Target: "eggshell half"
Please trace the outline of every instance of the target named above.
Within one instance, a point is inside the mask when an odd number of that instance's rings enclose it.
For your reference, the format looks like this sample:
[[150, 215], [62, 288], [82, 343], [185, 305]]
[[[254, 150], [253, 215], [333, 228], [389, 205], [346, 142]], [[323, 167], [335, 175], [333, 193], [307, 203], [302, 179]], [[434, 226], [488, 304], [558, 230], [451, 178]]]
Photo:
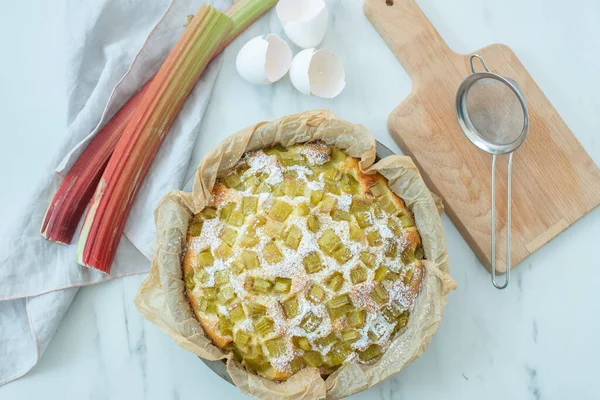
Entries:
[[275, 34], [270, 34], [262, 36], [258, 36], [248, 41], [240, 50], [236, 59], [236, 67], [239, 74], [247, 81], [255, 84], [268, 85], [280, 80], [288, 71], [291, 65], [292, 59], [292, 53], [290, 48], [285, 41]]
[[326, 5], [324, 0], [280, 0], [276, 6], [276, 10], [278, 17], [282, 23], [286, 34], [294, 44], [305, 49], [317, 47], [322, 41], [327, 30], [328, 22], [328, 14]]
[[345, 86], [345, 72], [338, 56], [332, 51], [325, 49], [306, 49], [297, 54], [294, 58], [290, 70], [290, 79], [295, 88], [302, 93], [308, 95], [312, 95], [325, 98], [333, 98], [340, 94]]

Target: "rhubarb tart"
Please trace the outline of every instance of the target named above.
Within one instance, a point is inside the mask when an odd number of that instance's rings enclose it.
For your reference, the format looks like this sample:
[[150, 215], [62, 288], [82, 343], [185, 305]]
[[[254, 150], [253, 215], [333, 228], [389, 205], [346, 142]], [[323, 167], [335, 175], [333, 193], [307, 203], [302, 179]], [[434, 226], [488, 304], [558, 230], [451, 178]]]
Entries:
[[237, 164], [215, 183], [208, 205], [193, 217], [189, 225], [183, 265], [187, 297], [207, 336], [221, 349], [232, 351], [239, 364], [255, 373], [273, 380], [285, 380], [302, 368], [317, 368], [324, 377], [350, 361], [367, 364], [377, 362], [393, 340], [407, 325], [424, 273], [421, 239], [412, 214], [402, 199], [390, 190], [387, 180], [378, 173], [368, 174], [361, 172], [358, 159], [349, 156], [341, 150], [317, 141], [284, 148], [280, 146], [246, 153]]

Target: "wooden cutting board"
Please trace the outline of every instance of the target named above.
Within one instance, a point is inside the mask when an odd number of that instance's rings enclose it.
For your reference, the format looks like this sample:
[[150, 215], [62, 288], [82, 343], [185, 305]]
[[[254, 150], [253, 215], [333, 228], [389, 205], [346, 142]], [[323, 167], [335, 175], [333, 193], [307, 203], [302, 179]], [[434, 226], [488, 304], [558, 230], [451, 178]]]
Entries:
[[[388, 125], [390, 133], [406, 155], [412, 156], [431, 189], [443, 197], [447, 213], [486, 268], [490, 269], [491, 167], [491, 155], [480, 150], [464, 136], [457, 122], [455, 111], [455, 98], [457, 89], [462, 80], [470, 74], [469, 56], [452, 52], [413, 0], [365, 0], [364, 12], [411, 77], [413, 85], [411, 94], [390, 115]], [[514, 153], [513, 162], [512, 196], [511, 265], [516, 265], [600, 204], [600, 171], [510, 48], [499, 44], [494, 44], [475, 52], [483, 57], [492, 71], [516, 80], [524, 92], [529, 107], [530, 119], [529, 135], [521, 148]], [[497, 270], [505, 272], [507, 184], [506, 156], [501, 156], [497, 164], [496, 235]]]

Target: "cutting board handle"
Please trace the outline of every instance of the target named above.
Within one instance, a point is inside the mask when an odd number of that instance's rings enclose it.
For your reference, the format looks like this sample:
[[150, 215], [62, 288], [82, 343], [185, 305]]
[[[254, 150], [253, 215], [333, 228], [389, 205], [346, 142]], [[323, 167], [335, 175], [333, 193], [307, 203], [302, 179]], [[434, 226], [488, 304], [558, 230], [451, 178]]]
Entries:
[[447, 45], [414, 0], [365, 0], [364, 7], [365, 14], [381, 35], [413, 80], [428, 79], [428, 72], [435, 70], [434, 66], [446, 62], [448, 58], [460, 57], [453, 52]]

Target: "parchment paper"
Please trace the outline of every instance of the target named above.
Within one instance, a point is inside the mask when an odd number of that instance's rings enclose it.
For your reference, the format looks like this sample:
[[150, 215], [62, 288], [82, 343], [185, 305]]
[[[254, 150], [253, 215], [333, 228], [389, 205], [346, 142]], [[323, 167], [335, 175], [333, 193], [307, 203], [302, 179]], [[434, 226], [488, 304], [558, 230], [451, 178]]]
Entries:
[[[457, 287], [449, 275], [448, 260], [441, 223], [434, 197], [427, 188], [410, 157], [390, 156], [373, 165], [376, 156], [374, 136], [364, 126], [352, 124], [337, 117], [328, 110], [313, 110], [254, 125], [227, 138], [205, 156], [198, 168], [192, 193], [173, 191], [166, 195], [156, 208], [155, 219], [157, 234], [156, 251], [149, 277], [143, 283], [135, 299], [136, 306], [145, 317], [170, 335], [180, 346], [207, 360], [226, 359], [228, 371], [239, 390], [248, 395], [265, 399], [303, 399], [340, 398], [365, 390], [395, 374], [423, 353], [438, 327], [441, 320], [449, 291]], [[204, 335], [201, 325], [196, 319], [184, 294], [184, 285], [181, 261], [184, 250], [188, 223], [191, 216], [204, 208], [217, 177], [235, 165], [245, 152], [265, 148], [278, 143], [287, 146], [317, 139], [342, 149], [349, 155], [360, 158], [360, 167], [368, 173], [378, 171], [388, 179], [392, 190], [402, 198], [414, 213], [417, 227], [421, 235], [426, 259], [424, 278], [406, 329], [391, 345], [379, 361], [372, 365], [363, 365], [353, 361], [323, 380], [315, 368], [306, 368], [284, 382], [279, 383], [260, 377], [241, 368], [231, 355], [218, 348]]]

